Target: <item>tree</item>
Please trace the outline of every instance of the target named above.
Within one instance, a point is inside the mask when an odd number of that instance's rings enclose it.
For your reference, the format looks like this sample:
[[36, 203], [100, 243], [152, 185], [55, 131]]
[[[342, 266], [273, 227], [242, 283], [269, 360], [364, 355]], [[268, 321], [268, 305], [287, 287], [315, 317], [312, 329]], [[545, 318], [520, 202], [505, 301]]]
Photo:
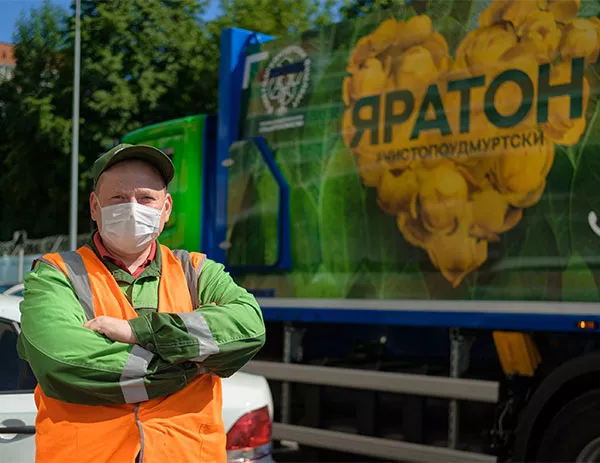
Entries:
[[0, 239], [10, 239], [13, 230], [23, 228], [33, 235], [43, 235], [55, 232], [57, 221], [67, 220], [68, 185], [69, 171], [63, 167], [68, 164], [69, 136], [70, 127], [69, 112], [60, 107], [60, 72], [64, 65], [64, 10], [53, 6], [46, 0], [40, 8], [31, 10], [28, 16], [24, 15], [18, 20], [14, 40], [16, 44], [15, 55], [18, 64], [13, 79], [0, 85], [0, 100], [2, 107], [0, 122], [0, 149], [2, 153], [0, 183], [3, 199], [0, 203]]
[[374, 12], [406, 4], [407, 2], [403, 0], [353, 0], [345, 2], [347, 3], [342, 7], [340, 12], [343, 19], [351, 19]]
[[334, 8], [337, 4], [335, 0], [327, 0], [321, 3], [309, 0], [222, 0], [223, 17], [230, 25], [278, 37], [290, 34], [295, 34], [332, 21]]
[[[205, 29], [199, 26], [203, 5], [195, 0], [145, 0], [141, 2], [126, 0], [82, 0], [82, 36], [80, 156], [80, 179], [79, 223], [81, 232], [90, 228], [86, 199], [90, 189], [89, 169], [98, 155], [111, 147], [125, 133], [145, 125], [194, 113], [211, 112], [216, 109], [218, 73], [214, 64], [219, 55]], [[32, 10], [20, 20], [15, 38], [17, 66], [14, 80], [1, 87], [0, 100], [4, 102], [4, 116], [0, 122], [4, 139], [0, 149], [3, 153], [2, 183], [9, 188], [0, 223], [0, 233], [4, 239], [16, 228], [25, 228], [31, 237], [67, 232], [70, 182], [70, 150], [73, 64], [74, 14], [67, 18], [47, 0], [41, 8]]]

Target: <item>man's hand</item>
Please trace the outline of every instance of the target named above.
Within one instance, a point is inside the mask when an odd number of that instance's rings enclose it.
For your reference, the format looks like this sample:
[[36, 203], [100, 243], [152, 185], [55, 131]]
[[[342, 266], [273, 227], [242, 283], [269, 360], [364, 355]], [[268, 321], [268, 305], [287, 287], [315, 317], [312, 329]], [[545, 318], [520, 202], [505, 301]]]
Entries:
[[105, 336], [114, 341], [131, 344], [136, 344], [139, 342], [128, 321], [106, 316], [99, 316], [85, 323], [83, 326]]

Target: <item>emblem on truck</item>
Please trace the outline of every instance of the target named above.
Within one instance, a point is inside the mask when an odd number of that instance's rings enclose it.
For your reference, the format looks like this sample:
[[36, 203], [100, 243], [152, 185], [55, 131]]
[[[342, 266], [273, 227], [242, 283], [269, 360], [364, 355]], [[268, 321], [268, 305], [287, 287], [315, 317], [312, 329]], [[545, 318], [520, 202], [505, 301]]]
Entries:
[[262, 100], [268, 113], [281, 116], [285, 115], [290, 107], [295, 108], [299, 105], [309, 85], [311, 62], [306, 52], [296, 44], [285, 48], [273, 57], [266, 69], [261, 89]]

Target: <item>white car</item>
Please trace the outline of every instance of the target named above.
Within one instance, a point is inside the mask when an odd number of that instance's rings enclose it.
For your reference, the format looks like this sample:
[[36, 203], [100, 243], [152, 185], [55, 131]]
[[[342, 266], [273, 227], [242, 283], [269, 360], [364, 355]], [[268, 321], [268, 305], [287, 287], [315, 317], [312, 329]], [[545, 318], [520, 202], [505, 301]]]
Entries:
[[[35, 426], [36, 409], [33, 396], [33, 391], [36, 381], [27, 363], [18, 357], [16, 344], [20, 328], [19, 324], [20, 316], [19, 307], [21, 287], [8, 290], [12, 295], [0, 294], [0, 461], [14, 463], [33, 463], [35, 459]], [[223, 416], [227, 437], [227, 455], [229, 463], [272, 463], [271, 427], [273, 414], [273, 403], [270, 389], [265, 377], [238, 372], [231, 377], [223, 380]]]

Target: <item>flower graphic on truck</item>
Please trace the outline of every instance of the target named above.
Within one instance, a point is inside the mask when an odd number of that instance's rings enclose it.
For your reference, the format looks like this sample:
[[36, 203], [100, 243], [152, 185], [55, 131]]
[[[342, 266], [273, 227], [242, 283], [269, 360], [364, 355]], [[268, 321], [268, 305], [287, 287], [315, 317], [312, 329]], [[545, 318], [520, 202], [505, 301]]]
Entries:
[[573, 145], [578, 143], [585, 129], [590, 87], [585, 72], [588, 65], [596, 62], [600, 48], [600, 20], [578, 18], [579, 0], [537, 0], [525, 1], [495, 0], [479, 16], [478, 27], [467, 34], [452, 54], [444, 36], [434, 30], [431, 19], [423, 14], [404, 21], [385, 19], [373, 33], [360, 39], [350, 54], [343, 89], [344, 111], [342, 129], [345, 144], [354, 154], [363, 185], [377, 189], [378, 207], [396, 218], [399, 231], [408, 242], [425, 250], [433, 264], [454, 287], [488, 259], [488, 242], [499, 241], [502, 235], [520, 222], [524, 210], [538, 202], [546, 186], [546, 178], [553, 164], [556, 145]]

